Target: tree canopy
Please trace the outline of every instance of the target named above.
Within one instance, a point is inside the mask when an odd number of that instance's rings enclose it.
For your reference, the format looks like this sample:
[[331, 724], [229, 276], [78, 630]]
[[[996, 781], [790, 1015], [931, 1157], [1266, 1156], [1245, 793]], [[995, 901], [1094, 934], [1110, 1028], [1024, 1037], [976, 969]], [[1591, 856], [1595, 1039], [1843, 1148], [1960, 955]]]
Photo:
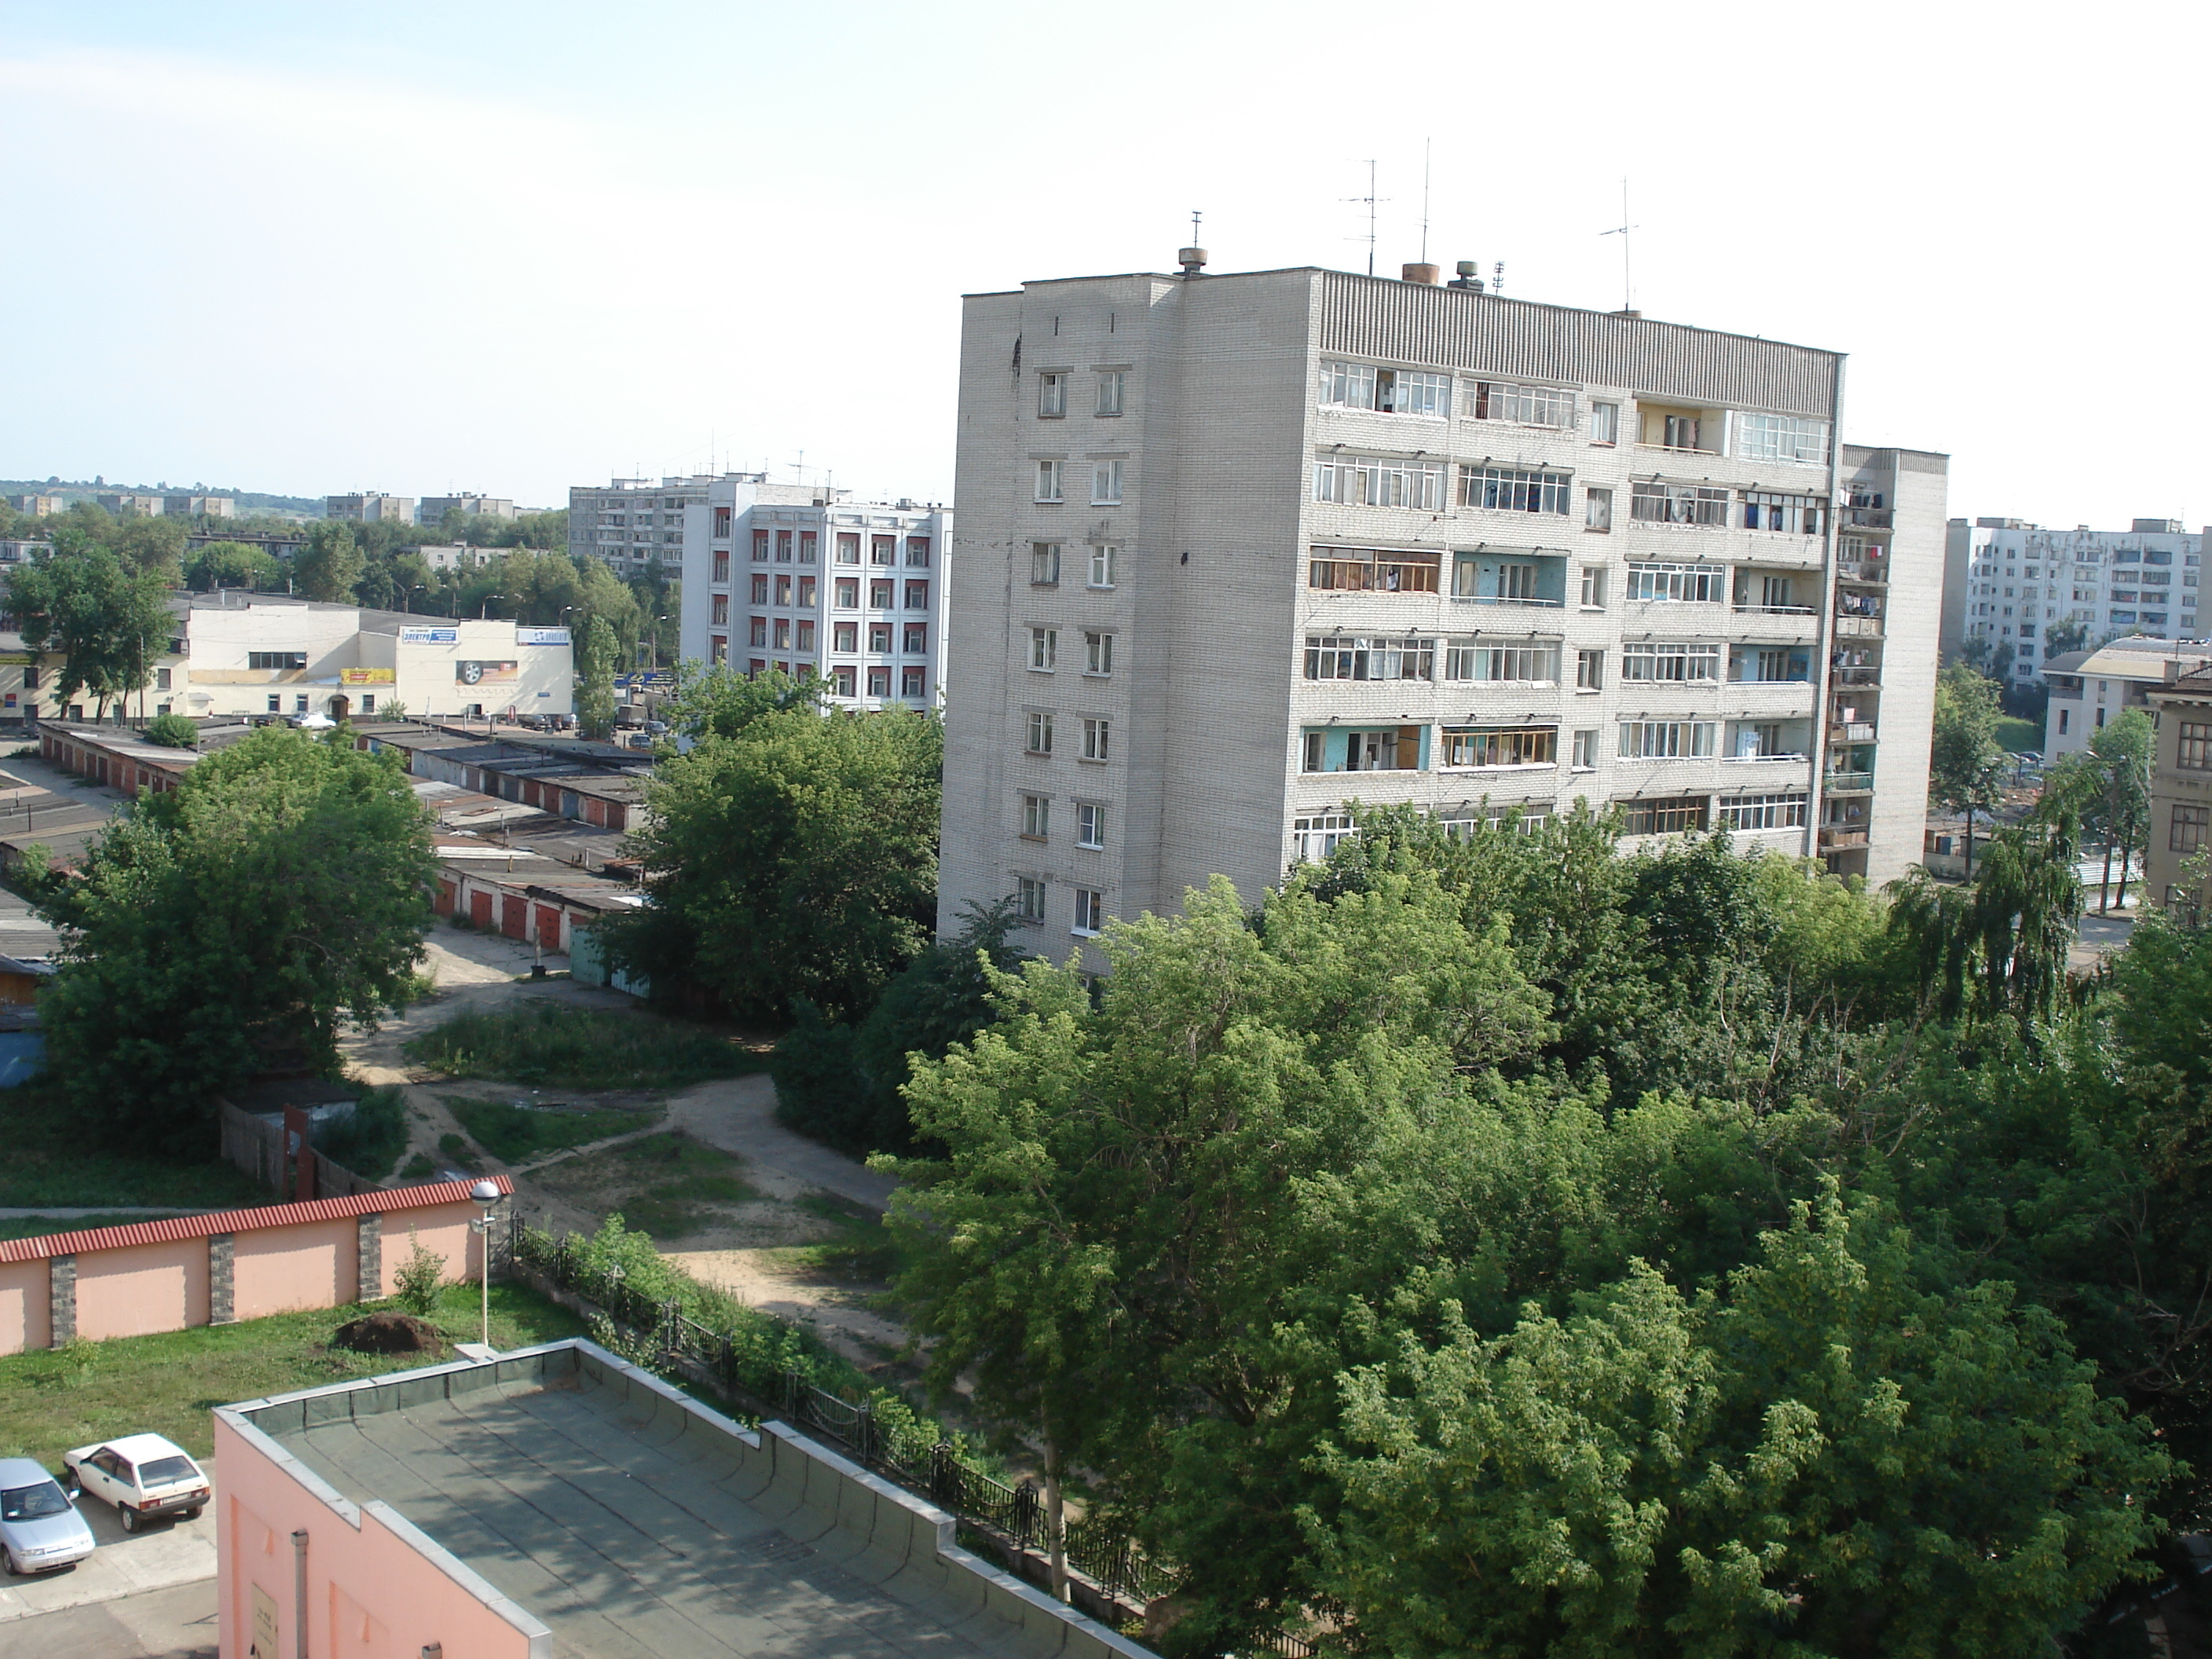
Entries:
[[25, 644], [34, 651], [58, 653], [62, 660], [53, 689], [58, 701], [66, 703], [82, 690], [94, 696], [102, 719], [109, 705], [147, 686], [176, 626], [167, 607], [167, 585], [160, 574], [133, 571], [106, 547], [89, 544], [73, 551], [57, 550], [15, 568], [8, 578], [9, 608], [19, 619]]

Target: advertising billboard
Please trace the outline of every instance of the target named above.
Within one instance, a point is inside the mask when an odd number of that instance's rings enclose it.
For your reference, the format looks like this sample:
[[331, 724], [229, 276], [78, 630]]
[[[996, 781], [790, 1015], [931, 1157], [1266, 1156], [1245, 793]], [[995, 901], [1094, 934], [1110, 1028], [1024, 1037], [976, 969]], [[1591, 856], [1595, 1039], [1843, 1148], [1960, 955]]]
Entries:
[[394, 685], [396, 682], [396, 670], [389, 667], [343, 668], [340, 672], [340, 683], [346, 687], [380, 687]]
[[435, 627], [430, 626], [403, 626], [399, 634], [399, 642], [403, 644], [457, 644], [459, 640], [458, 628], [453, 626]]
[[518, 646], [568, 647], [572, 645], [570, 632], [567, 628], [535, 628], [518, 627], [515, 633]]
[[515, 683], [519, 678], [519, 664], [514, 660], [458, 659], [455, 664], [457, 684], [471, 686]]

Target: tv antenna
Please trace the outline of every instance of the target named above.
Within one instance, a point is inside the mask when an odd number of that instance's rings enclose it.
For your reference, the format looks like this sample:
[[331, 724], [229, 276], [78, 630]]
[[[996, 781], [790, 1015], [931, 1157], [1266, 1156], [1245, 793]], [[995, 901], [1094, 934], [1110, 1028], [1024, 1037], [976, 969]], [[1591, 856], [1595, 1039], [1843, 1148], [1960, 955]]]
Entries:
[[1376, 193], [1377, 161], [1371, 158], [1366, 161], [1370, 170], [1370, 190], [1364, 197], [1341, 199], [1352, 204], [1364, 204], [1368, 210], [1369, 227], [1366, 237], [1348, 239], [1355, 240], [1364, 240], [1368, 246], [1367, 274], [1371, 277], [1375, 273], [1375, 258], [1376, 245], [1376, 209], [1378, 203], [1388, 198], [1380, 198]]
[[1427, 264], [1427, 249], [1430, 220], [1432, 137], [1425, 137], [1423, 187], [1419, 260], [1424, 264]]
[[1625, 176], [1622, 180], [1622, 198], [1623, 201], [1622, 224], [1602, 232], [1601, 235], [1618, 234], [1622, 237], [1624, 295], [1623, 313], [1633, 310], [1632, 288], [1631, 278], [1630, 250], [1630, 236], [1632, 232], [1639, 227], [1632, 222], [1629, 210], [1628, 180]]

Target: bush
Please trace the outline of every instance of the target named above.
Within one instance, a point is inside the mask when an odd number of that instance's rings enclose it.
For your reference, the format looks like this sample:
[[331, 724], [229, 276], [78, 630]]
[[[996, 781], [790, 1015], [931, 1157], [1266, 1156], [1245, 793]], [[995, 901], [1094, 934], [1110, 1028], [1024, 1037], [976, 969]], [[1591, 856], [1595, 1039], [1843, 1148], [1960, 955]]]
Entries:
[[196, 748], [198, 731], [197, 724], [187, 717], [169, 714], [157, 716], [145, 726], [143, 735], [147, 741], [156, 745], [183, 749]]
[[580, 1090], [673, 1088], [763, 1068], [764, 1059], [715, 1034], [633, 1015], [540, 1001], [499, 1013], [465, 1012], [406, 1045], [409, 1057], [457, 1077], [483, 1078]]
[[434, 1310], [441, 1287], [446, 1258], [424, 1249], [414, 1228], [410, 1226], [409, 1234], [411, 1248], [410, 1256], [394, 1270], [395, 1297], [416, 1316], [426, 1317]]
[[407, 1146], [408, 1132], [404, 1097], [397, 1086], [373, 1089], [362, 1095], [351, 1115], [334, 1121], [315, 1135], [315, 1148], [340, 1166], [368, 1181], [382, 1181], [392, 1170]]

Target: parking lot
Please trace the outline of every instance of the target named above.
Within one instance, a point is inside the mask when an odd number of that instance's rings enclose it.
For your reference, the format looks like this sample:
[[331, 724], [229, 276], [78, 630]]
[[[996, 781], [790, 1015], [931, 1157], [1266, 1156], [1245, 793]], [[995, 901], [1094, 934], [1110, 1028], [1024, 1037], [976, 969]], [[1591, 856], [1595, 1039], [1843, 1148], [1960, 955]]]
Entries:
[[[194, 1521], [163, 1521], [137, 1534], [124, 1534], [113, 1508], [87, 1495], [78, 1504], [99, 1542], [93, 1556], [70, 1568], [34, 1577], [0, 1577], [0, 1652], [40, 1656], [41, 1659], [178, 1659], [216, 1655], [216, 1509], [211, 1503]], [[219, 1482], [212, 1461], [205, 1462], [211, 1486]]]

